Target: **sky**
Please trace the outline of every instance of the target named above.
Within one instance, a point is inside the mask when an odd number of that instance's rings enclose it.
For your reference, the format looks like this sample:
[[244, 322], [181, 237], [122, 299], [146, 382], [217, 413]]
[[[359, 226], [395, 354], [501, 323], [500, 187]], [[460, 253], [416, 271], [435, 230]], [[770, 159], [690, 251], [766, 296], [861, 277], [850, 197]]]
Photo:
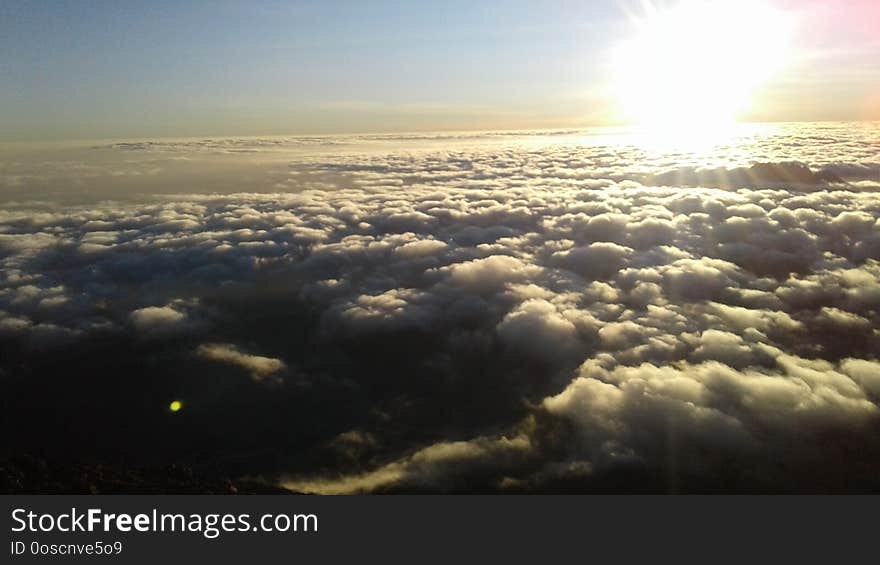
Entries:
[[[613, 84], [615, 47], [635, 33], [631, 15], [645, 12], [644, 4], [632, 1], [487, 2], [469, 1], [280, 2], [257, 0], [250, 2], [32, 2], [4, 0], [0, 12], [0, 141], [127, 137], [248, 135], [564, 127], [616, 124], [625, 119], [616, 106]], [[879, 119], [880, 107], [880, 10], [872, 0], [836, 3], [782, 0], [773, 4], [793, 21], [791, 58], [761, 88], [741, 118], [762, 121]], [[681, 77], [682, 88], [701, 76], [701, 69], [674, 69]], [[741, 35], [750, 44], [767, 40], [743, 28]]]

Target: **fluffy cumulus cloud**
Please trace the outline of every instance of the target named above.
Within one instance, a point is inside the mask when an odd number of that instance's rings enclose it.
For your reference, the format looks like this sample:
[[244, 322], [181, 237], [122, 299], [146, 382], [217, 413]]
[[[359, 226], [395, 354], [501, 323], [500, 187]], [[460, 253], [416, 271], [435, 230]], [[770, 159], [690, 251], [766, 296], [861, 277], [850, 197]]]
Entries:
[[[414, 490], [779, 491], [875, 490], [880, 486], [880, 222], [880, 159], [870, 130], [823, 124], [752, 133], [719, 150], [666, 152], [622, 139], [545, 132], [539, 136], [495, 134], [429, 139], [402, 136], [125, 144], [94, 149], [118, 156], [127, 168], [183, 160], [271, 157], [273, 165], [236, 190], [158, 191], [63, 206], [47, 198], [14, 201], [0, 212], [0, 337], [5, 345], [0, 378], [21, 401], [5, 412], [10, 421], [39, 400], [54, 415], [11, 443], [46, 441], [55, 455], [85, 448], [95, 458], [120, 454], [164, 462], [198, 454], [301, 491], [331, 493]], [[75, 431], [51, 441], [52, 421], [120, 421], [97, 447]], [[170, 398], [184, 398], [187, 418], [154, 410]], [[17, 168], [10, 190], [36, 178]], [[164, 446], [150, 440], [158, 430], [171, 436]], [[63, 173], [44, 165], [44, 177]]]
[[285, 368], [285, 364], [280, 359], [243, 353], [236, 346], [229, 344], [202, 344], [196, 351], [200, 357], [221, 363], [225, 363], [242, 368], [256, 381], [262, 381], [280, 372]]
[[146, 333], [168, 331], [172, 330], [179, 327], [185, 322], [186, 318], [185, 314], [171, 307], [159, 307], [151, 306], [149, 307], [139, 308], [131, 313], [130, 318], [133, 325], [138, 331]]

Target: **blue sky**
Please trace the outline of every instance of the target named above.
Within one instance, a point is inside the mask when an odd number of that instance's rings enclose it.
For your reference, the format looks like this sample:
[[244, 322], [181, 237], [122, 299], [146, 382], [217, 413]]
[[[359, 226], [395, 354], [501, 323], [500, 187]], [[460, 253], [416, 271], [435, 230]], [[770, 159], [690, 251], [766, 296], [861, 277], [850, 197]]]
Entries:
[[590, 125], [611, 121], [603, 100], [610, 47], [631, 27], [619, 2], [456, 1], [432, 2], [375, 1], [371, 2], [225, 2], [104, 2], [88, 1], [28, 2], [5, 0], [0, 6], [0, 117], [3, 139], [311, 133]]

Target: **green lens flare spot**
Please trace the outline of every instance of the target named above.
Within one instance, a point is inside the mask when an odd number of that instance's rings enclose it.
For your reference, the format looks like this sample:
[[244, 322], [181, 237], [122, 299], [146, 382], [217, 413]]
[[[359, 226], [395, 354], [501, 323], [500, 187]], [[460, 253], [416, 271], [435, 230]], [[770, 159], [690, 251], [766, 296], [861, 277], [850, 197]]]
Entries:
[[170, 412], [175, 413], [179, 411], [183, 408], [183, 404], [182, 402], [178, 400], [174, 400], [169, 404], [169, 408]]

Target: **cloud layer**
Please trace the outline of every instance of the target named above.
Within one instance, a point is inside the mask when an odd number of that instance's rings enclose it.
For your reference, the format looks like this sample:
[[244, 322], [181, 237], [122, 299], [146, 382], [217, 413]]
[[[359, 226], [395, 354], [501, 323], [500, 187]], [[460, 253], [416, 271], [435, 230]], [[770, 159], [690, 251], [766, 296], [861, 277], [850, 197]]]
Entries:
[[[242, 473], [270, 476], [297, 490], [332, 493], [401, 490], [869, 490], [878, 488], [880, 401], [880, 175], [880, 156], [856, 128], [800, 125], [780, 133], [748, 137], [708, 152], [682, 152], [566, 135], [506, 138], [325, 140], [300, 155], [258, 190], [227, 193], [187, 192], [62, 207], [50, 200], [17, 202], [0, 213], [0, 336], [8, 352], [2, 363], [4, 386], [21, 401], [4, 405], [5, 427], [42, 402], [53, 414], [9, 442], [13, 449], [41, 440], [51, 454], [86, 448], [95, 457], [175, 459], [192, 454]], [[244, 141], [191, 145], [128, 143], [101, 151], [191, 157], [207, 150], [275, 151]], [[99, 423], [111, 418], [123, 427], [87, 448], [84, 431], [57, 432], [59, 422]], [[155, 409], [171, 398], [185, 398], [187, 410], [172, 416]]]

